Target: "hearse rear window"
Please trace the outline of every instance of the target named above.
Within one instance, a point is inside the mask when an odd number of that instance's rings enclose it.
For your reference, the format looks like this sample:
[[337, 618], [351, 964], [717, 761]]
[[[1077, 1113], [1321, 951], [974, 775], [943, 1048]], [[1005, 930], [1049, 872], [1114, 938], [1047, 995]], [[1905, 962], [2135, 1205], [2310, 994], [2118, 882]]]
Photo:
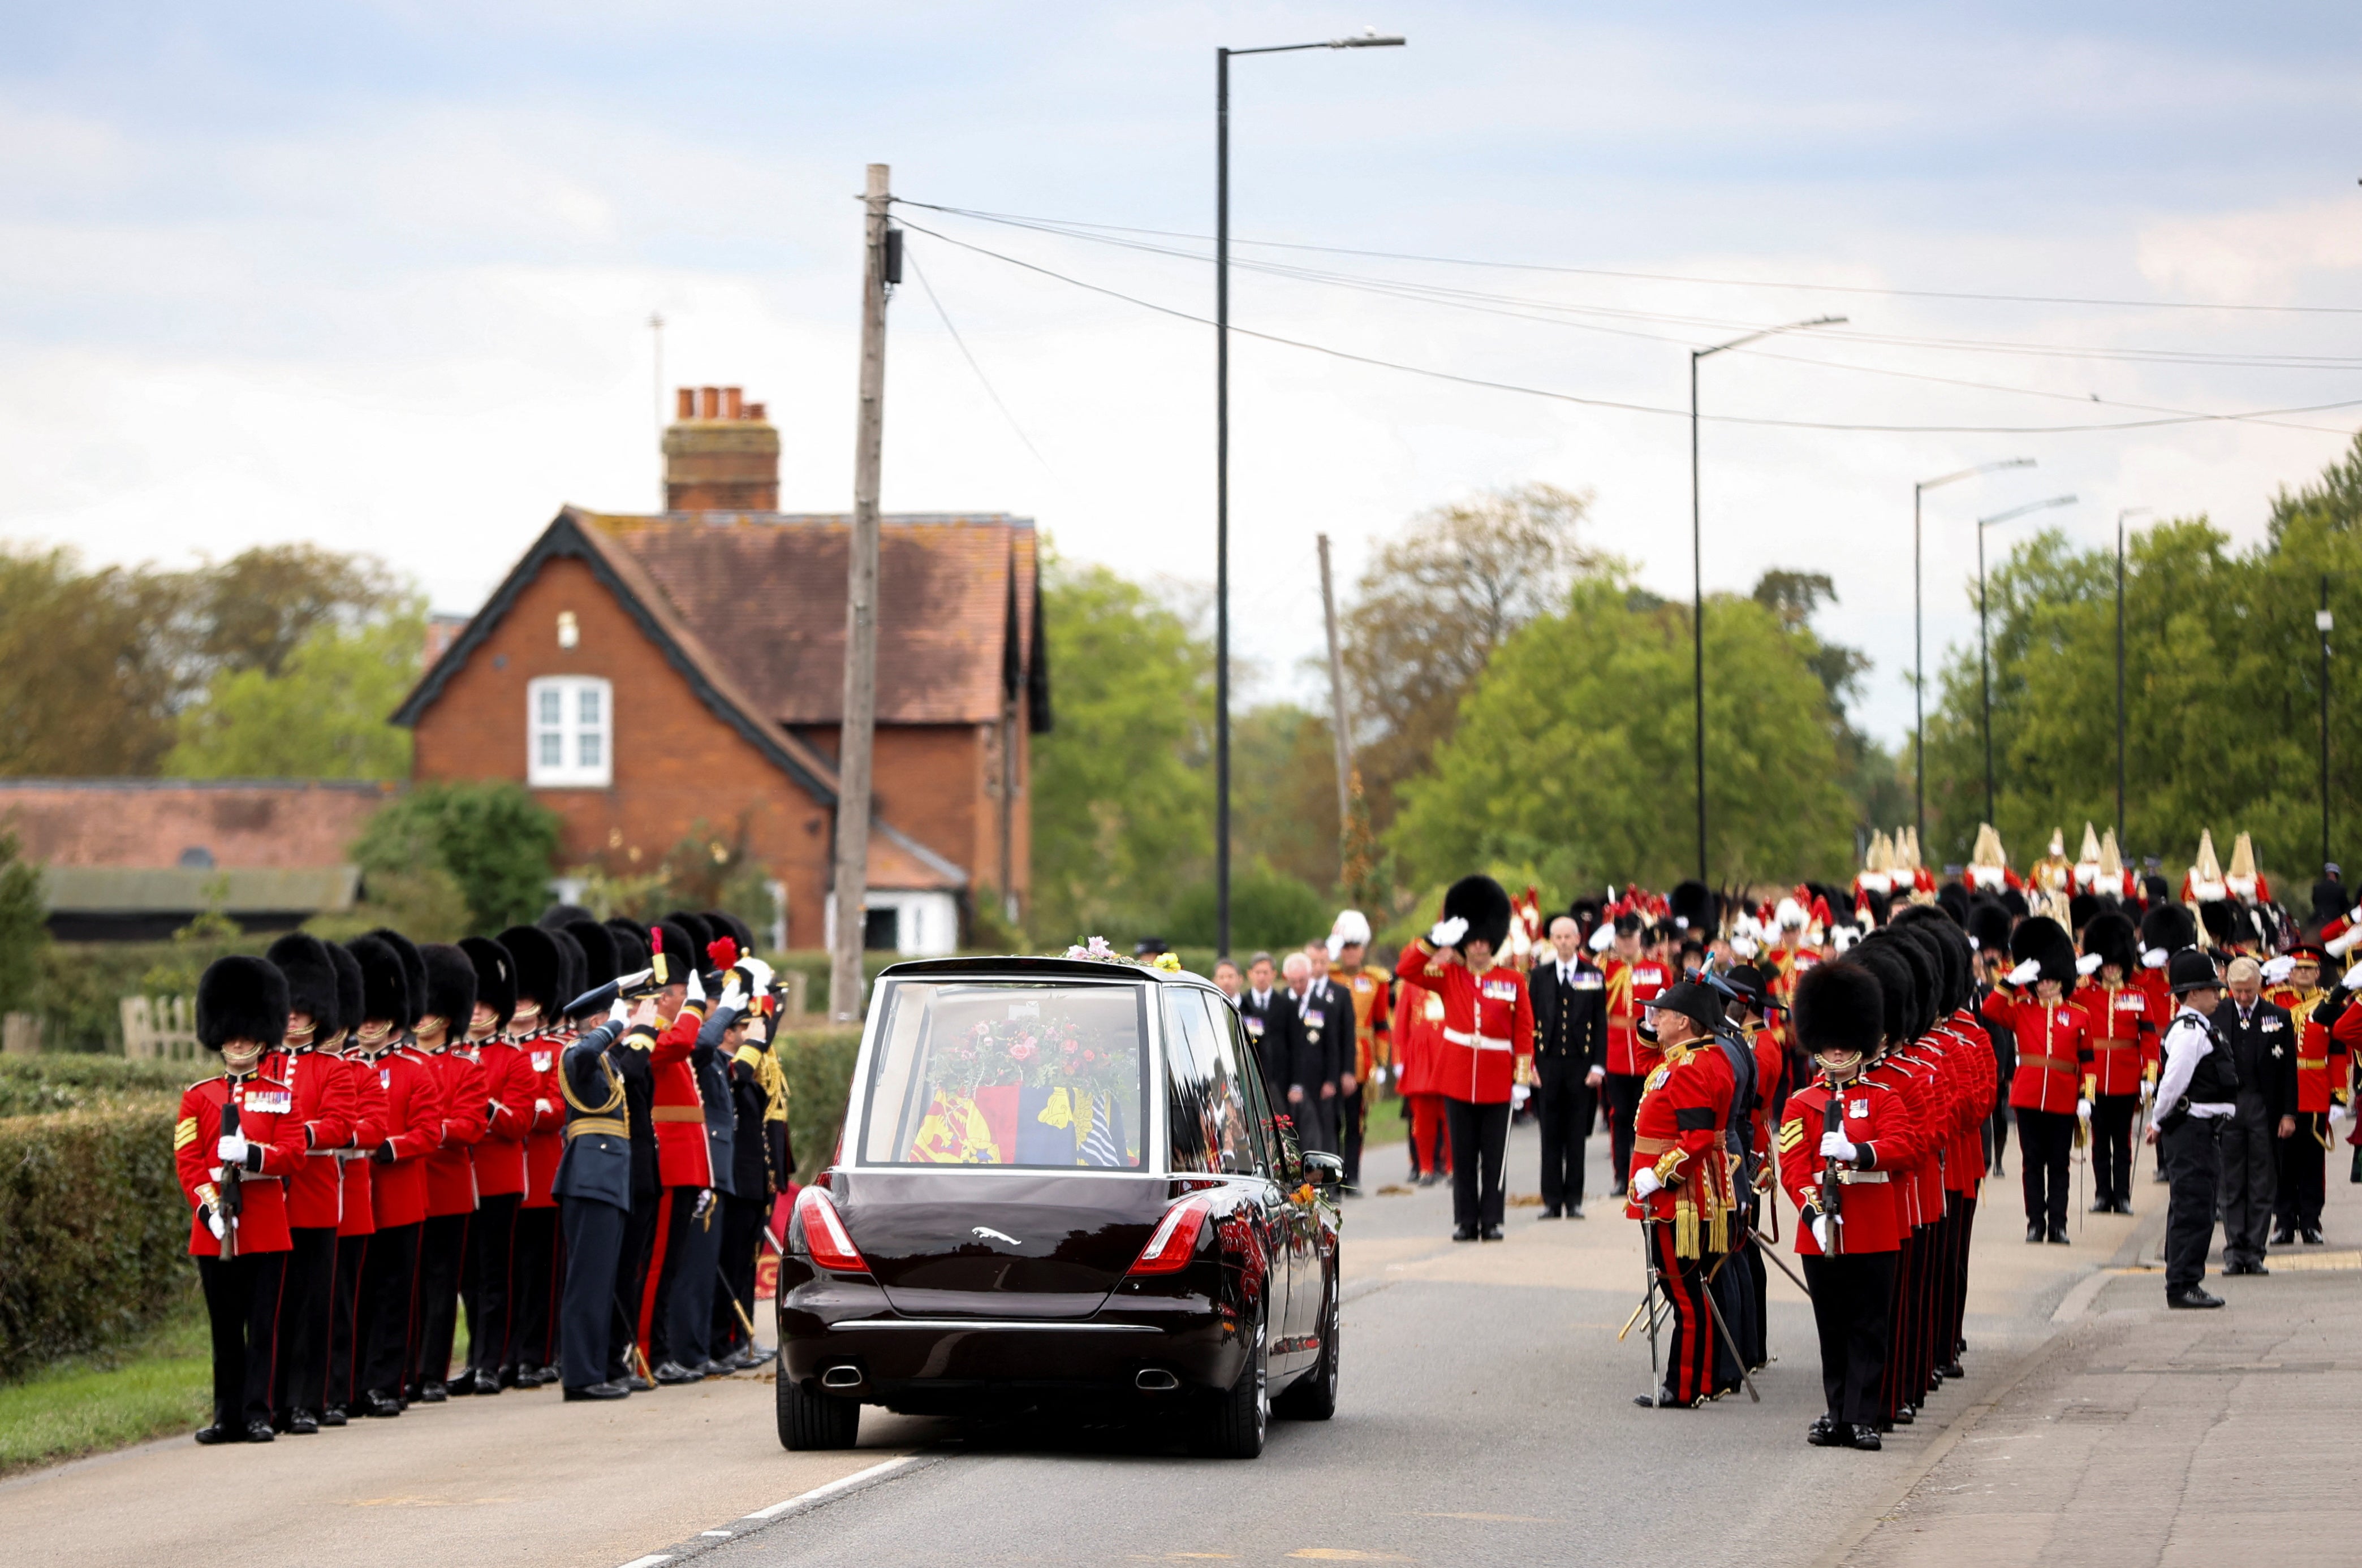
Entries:
[[1145, 1157], [1146, 986], [911, 981], [889, 981], [879, 1003], [883, 1010], [866, 1095], [860, 1162], [869, 1166], [977, 1165], [1057, 1168], [1142, 1169]]

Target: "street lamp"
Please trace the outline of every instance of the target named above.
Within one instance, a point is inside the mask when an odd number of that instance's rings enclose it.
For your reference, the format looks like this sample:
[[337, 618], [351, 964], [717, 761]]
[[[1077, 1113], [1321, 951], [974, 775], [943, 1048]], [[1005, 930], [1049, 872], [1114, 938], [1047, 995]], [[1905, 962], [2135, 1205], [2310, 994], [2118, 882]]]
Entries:
[[2321, 643], [2320, 792], [2322, 809], [2322, 860], [2325, 866], [2330, 860], [2329, 749], [2329, 727], [2330, 633], [2334, 628], [2334, 617], [2329, 606], [2329, 576], [2323, 574], [2321, 584], [2321, 608], [2316, 611], [2315, 623]]
[[1217, 50], [1218, 186], [1217, 257], [1217, 618], [1216, 765], [1217, 780], [1216, 883], [1217, 953], [1229, 953], [1231, 931], [1231, 878], [1230, 655], [1228, 529], [1229, 135], [1230, 63], [1232, 57], [1318, 49], [1338, 49], [1404, 46], [1406, 39], [1370, 32], [1362, 36], [1295, 45]]
[[1994, 815], [1995, 788], [1991, 718], [1990, 669], [1984, 541], [1986, 528], [2046, 509], [2074, 504], [2078, 498], [2069, 495], [2030, 503], [1978, 521], [1978, 600], [1980, 622], [1980, 656], [1985, 779], [1985, 823], [1992, 824]]
[[1915, 616], [1915, 826], [1919, 840], [1926, 841], [1925, 806], [1923, 559], [1921, 520], [1923, 492], [1988, 472], [2036, 466], [2035, 457], [2023, 457], [1983, 464], [1914, 485]]
[[2126, 843], [2126, 781], [2125, 622], [2125, 521], [2132, 515], [2150, 515], [2154, 509], [2140, 507], [2120, 509], [2116, 530], [2115, 648], [2116, 708], [2116, 836], [2120, 847]]
[[1722, 344], [1691, 351], [1689, 385], [1692, 483], [1694, 605], [1693, 609], [1694, 740], [1694, 751], [1695, 791], [1698, 881], [1705, 883], [1708, 875], [1707, 810], [1705, 786], [1703, 654], [1702, 545], [1699, 467], [1698, 366], [1704, 358], [1782, 333], [1847, 322], [1844, 316], [1825, 316], [1756, 331]]

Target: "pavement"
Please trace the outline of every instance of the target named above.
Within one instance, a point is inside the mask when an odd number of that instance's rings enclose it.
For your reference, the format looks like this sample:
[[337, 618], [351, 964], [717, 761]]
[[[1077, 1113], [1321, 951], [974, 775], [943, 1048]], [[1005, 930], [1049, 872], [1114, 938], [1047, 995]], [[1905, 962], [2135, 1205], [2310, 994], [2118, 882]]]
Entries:
[[[1761, 1403], [1737, 1395], [1694, 1412], [1635, 1409], [1650, 1378], [1645, 1339], [1615, 1337], [1641, 1292], [1638, 1229], [1595, 1196], [1587, 1219], [1548, 1223], [1513, 1201], [1506, 1244], [1450, 1244], [1448, 1189], [1405, 1189], [1400, 1146], [1372, 1152], [1366, 1195], [1347, 1204], [1341, 1409], [1328, 1423], [1278, 1422], [1259, 1462], [1195, 1461], [1157, 1433], [1117, 1427], [965, 1425], [865, 1411], [857, 1451], [789, 1455], [775, 1441], [770, 1382], [753, 1375], [566, 1410], [551, 1390], [459, 1401], [266, 1448], [203, 1450], [178, 1439], [0, 1482], [0, 1556], [12, 1563], [151, 1564], [161, 1558], [236, 1561], [244, 1568], [353, 1562], [654, 1568], [694, 1556], [702, 1568], [1191, 1560], [1655, 1564], [1699, 1549], [1695, 1525], [1757, 1563], [1914, 1563], [1974, 1540], [1977, 1561], [2167, 1562], [2096, 1510], [2170, 1516], [2164, 1552], [2203, 1535], [2182, 1513], [2221, 1512], [2219, 1487], [2266, 1514], [2288, 1502], [2273, 1555], [2287, 1563], [2353, 1535], [2336, 1521], [2334, 1466], [2276, 1483], [2266, 1448], [2239, 1448], [2262, 1405], [2328, 1412], [2362, 1358], [2338, 1359], [2338, 1312], [2362, 1312], [2353, 1275], [2314, 1269], [2227, 1282], [2235, 1306], [2200, 1319], [2162, 1312], [2161, 1276], [2133, 1273], [2162, 1225], [2163, 1189], [2137, 1183], [2138, 1216], [2081, 1216], [2069, 1247], [2024, 1244], [2014, 1175], [1988, 1185], [1972, 1258], [1966, 1378], [1874, 1455], [1808, 1448], [1801, 1435], [1821, 1402], [1808, 1302], [1775, 1271]], [[2362, 1190], [2339, 1183], [2330, 1251], [2362, 1266]], [[1532, 1192], [1539, 1149], [1525, 1129], [1512, 1136], [1510, 1192]], [[2301, 1441], [2325, 1458], [2355, 1434], [2331, 1420]], [[1606, 1138], [1593, 1138], [1589, 1190], [1605, 1192]], [[2217, 1401], [2202, 1432], [2173, 1401]], [[2113, 1458], [2125, 1442], [2154, 1443], [2136, 1466]]]

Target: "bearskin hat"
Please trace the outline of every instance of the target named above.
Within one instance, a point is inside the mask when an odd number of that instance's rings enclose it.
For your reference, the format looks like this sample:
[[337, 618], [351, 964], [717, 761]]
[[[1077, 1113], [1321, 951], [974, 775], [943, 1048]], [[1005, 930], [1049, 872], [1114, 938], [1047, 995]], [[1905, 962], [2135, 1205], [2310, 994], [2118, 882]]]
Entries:
[[278, 1047], [284, 1039], [289, 1011], [289, 985], [278, 968], [265, 959], [235, 954], [214, 961], [201, 975], [196, 993], [196, 1033], [203, 1046], [219, 1053], [231, 1039], [257, 1040], [267, 1049]]
[[1967, 998], [1970, 957], [1964, 937], [1948, 919], [1938, 915], [1934, 920], [1916, 920], [1895, 927], [1897, 935], [1906, 940], [1915, 942], [1933, 966], [1935, 980], [1934, 1012], [1927, 1022], [1931, 1028], [1937, 1018], [1959, 1008]]
[[463, 949], [453, 944], [433, 943], [421, 946], [420, 952], [426, 975], [426, 1000], [420, 1015], [440, 1017], [455, 1036], [464, 1036], [471, 1021], [478, 993], [474, 962]]
[[325, 943], [299, 930], [276, 938], [266, 951], [265, 959], [278, 970], [286, 981], [289, 1011], [311, 1018], [315, 1041], [326, 1041], [343, 1026], [338, 1004], [337, 970]]
[[1443, 919], [1463, 918], [1469, 923], [1464, 940], [1482, 940], [1497, 950], [1507, 939], [1512, 910], [1509, 897], [1497, 881], [1479, 872], [1463, 878], [1452, 884], [1445, 894], [1442, 909]]
[[1970, 917], [1970, 901], [1968, 890], [1957, 883], [1948, 883], [1938, 889], [1935, 905], [1947, 913], [1965, 929]]
[[2014, 919], [2023, 919], [2030, 914], [2030, 906], [2023, 892], [2017, 888], [2004, 887], [1996, 895], [2003, 906]]
[[2228, 900], [2214, 900], [2199, 905], [2199, 916], [2209, 938], [2218, 946], [2230, 942], [2237, 933], [2237, 921], [2234, 905]]
[[1981, 898], [1971, 904], [1967, 929], [1981, 951], [2006, 951], [2010, 944], [2012, 923], [2008, 911], [1997, 899]]
[[508, 950], [493, 938], [476, 936], [463, 938], [458, 946], [470, 960], [476, 974], [476, 1001], [494, 1012], [494, 1032], [505, 1032], [516, 1007], [517, 981], [515, 965]]
[[590, 911], [578, 905], [561, 902], [554, 904], [543, 912], [536, 923], [546, 929], [558, 929], [575, 921], [596, 918]]
[[428, 986], [425, 968], [417, 946], [401, 933], [381, 927], [367, 934], [382, 942], [395, 953], [403, 968], [405, 982], [405, 1001], [413, 1010], [409, 1016], [395, 1020], [398, 1027], [408, 1031], [427, 1010]]
[[651, 967], [647, 927], [626, 918], [617, 917], [604, 922], [614, 942], [617, 958], [617, 973], [622, 974], [635, 973]]
[[1884, 1039], [1899, 1044], [1913, 1037], [1913, 1025], [1918, 1009], [1915, 971], [1900, 947], [1890, 941], [1859, 943], [1848, 955], [1848, 960], [1859, 964], [1877, 978], [1881, 998], [1881, 1026]]
[[2136, 930], [2131, 919], [2118, 910], [2109, 909], [2096, 915], [2083, 929], [2082, 943], [2085, 953], [2098, 957], [2102, 965], [2116, 964], [2123, 978], [2130, 979], [2139, 968]]
[[1792, 1012], [1797, 1039], [1810, 1055], [1827, 1050], [1853, 1050], [1865, 1057], [1876, 1053], [1884, 1031], [1885, 1007], [1880, 977], [1853, 957], [1815, 964], [1797, 980], [1792, 995]]
[[2077, 956], [2072, 941], [2056, 920], [2036, 915], [2022, 922], [2011, 935], [2010, 952], [2014, 964], [2033, 960], [2040, 965], [2040, 979], [2058, 981], [2067, 992], [2072, 991], [2078, 979]]
[[[692, 942], [700, 967], [703, 968], [705, 949], [716, 938], [725, 933], [720, 928], [711, 926], [705, 916], [694, 912], [677, 910], [663, 916], [663, 922], [679, 927]], [[674, 956], [673, 945], [668, 936], [665, 945], [668, 957]]]
[[651, 933], [651, 965], [661, 962], [661, 982], [667, 984], [683, 983], [691, 970], [704, 968], [704, 944], [697, 939], [697, 935], [676, 916], [668, 916], [654, 927]]
[[2077, 893], [2070, 895], [2069, 903], [2069, 927], [2072, 932], [2081, 933], [2101, 911], [2101, 900], [2089, 893]]
[[589, 989], [586, 980], [587, 961], [581, 944], [572, 933], [560, 927], [545, 928], [558, 954], [557, 985], [554, 1007], [560, 1012], [572, 1001]]
[[595, 921], [583, 920], [569, 923], [564, 929], [581, 948], [586, 968], [581, 979], [581, 992], [606, 985], [624, 971], [619, 967], [614, 937], [608, 927]]
[[514, 926], [502, 932], [496, 940], [511, 959], [513, 980], [512, 1008], [529, 1001], [537, 1005], [545, 1020], [555, 1022], [558, 1011], [571, 997], [571, 993], [561, 994], [562, 955], [551, 932], [537, 926]]
[[734, 939], [741, 955], [752, 955], [756, 946], [755, 935], [746, 922], [731, 913], [719, 910], [704, 911], [703, 918], [715, 938], [727, 935]]
[[2188, 906], [2168, 899], [2155, 905], [2143, 916], [2139, 925], [2139, 941], [2144, 951], [2161, 950], [2169, 954], [2197, 945], [2197, 924]]
[[1925, 1034], [1937, 1017], [1940, 987], [1943, 971], [1940, 959], [1920, 940], [1895, 933], [1881, 943], [1903, 959], [1911, 978], [1911, 994], [1904, 1038], [1915, 1039]]
[[347, 1033], [357, 1030], [364, 1016], [365, 985], [359, 963], [346, 946], [336, 943], [326, 943], [326, 948], [336, 970], [337, 980], [337, 1029]]
[[2141, 884], [2147, 902], [2152, 905], [2160, 905], [2171, 899], [2171, 888], [2166, 878], [2159, 873], [2150, 872], [2141, 877]]
[[365, 1022], [391, 1022], [397, 1031], [407, 1027], [407, 1020], [415, 1015], [410, 998], [408, 973], [396, 948], [376, 935], [363, 935], [346, 945], [358, 964], [363, 979], [363, 999], [360, 1018]]
[[1668, 906], [1672, 922], [1677, 928], [1711, 935], [1716, 928], [1716, 895], [1705, 883], [1691, 878], [1677, 883], [1668, 894]]

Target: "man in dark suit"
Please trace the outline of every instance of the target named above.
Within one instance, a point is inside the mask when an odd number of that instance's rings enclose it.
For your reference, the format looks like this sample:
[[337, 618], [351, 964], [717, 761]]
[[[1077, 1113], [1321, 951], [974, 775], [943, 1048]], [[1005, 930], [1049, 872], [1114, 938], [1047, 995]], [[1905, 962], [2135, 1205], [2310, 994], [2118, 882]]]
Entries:
[[1247, 985], [1236, 1002], [1246, 1034], [1253, 1043], [1264, 1071], [1268, 1100], [1275, 1111], [1285, 1110], [1285, 1065], [1278, 1056], [1280, 1038], [1275, 1025], [1283, 1010], [1283, 994], [1276, 989], [1276, 967], [1271, 953], [1258, 950], [1248, 962]]
[[2296, 1133], [2295, 1058], [2298, 1036], [2286, 1011], [2261, 999], [2261, 972], [2254, 959], [2234, 958], [2225, 972], [2229, 997], [2212, 1015], [2212, 1027], [2230, 1047], [2238, 1080], [2235, 1113], [2226, 1120], [2220, 1137], [2221, 1165], [2220, 1207], [2224, 1234], [2224, 1275], [2268, 1274], [2264, 1262], [2276, 1190], [2278, 1143]]
[[1542, 1219], [1583, 1218], [1584, 1148], [1595, 1114], [1597, 1090], [1605, 1080], [1606, 1059], [1606, 977], [1583, 953], [1580, 925], [1570, 916], [1560, 916], [1549, 927], [1551, 951], [1531, 970], [1529, 981], [1536, 1027], [1535, 1062], [1540, 1085], [1533, 1105], [1540, 1130]]
[[[1341, 1148], [1341, 1113], [1354, 1060], [1354, 1019], [1350, 992], [1327, 975], [1325, 945], [1314, 944], [1320, 951], [1317, 963], [1310, 953], [1290, 954], [1286, 968], [1291, 990], [1283, 995], [1280, 1031], [1285, 1044], [1281, 1058], [1288, 1065], [1282, 1094], [1296, 1120], [1302, 1149], [1338, 1153]], [[1296, 988], [1301, 962], [1303, 984]]]

